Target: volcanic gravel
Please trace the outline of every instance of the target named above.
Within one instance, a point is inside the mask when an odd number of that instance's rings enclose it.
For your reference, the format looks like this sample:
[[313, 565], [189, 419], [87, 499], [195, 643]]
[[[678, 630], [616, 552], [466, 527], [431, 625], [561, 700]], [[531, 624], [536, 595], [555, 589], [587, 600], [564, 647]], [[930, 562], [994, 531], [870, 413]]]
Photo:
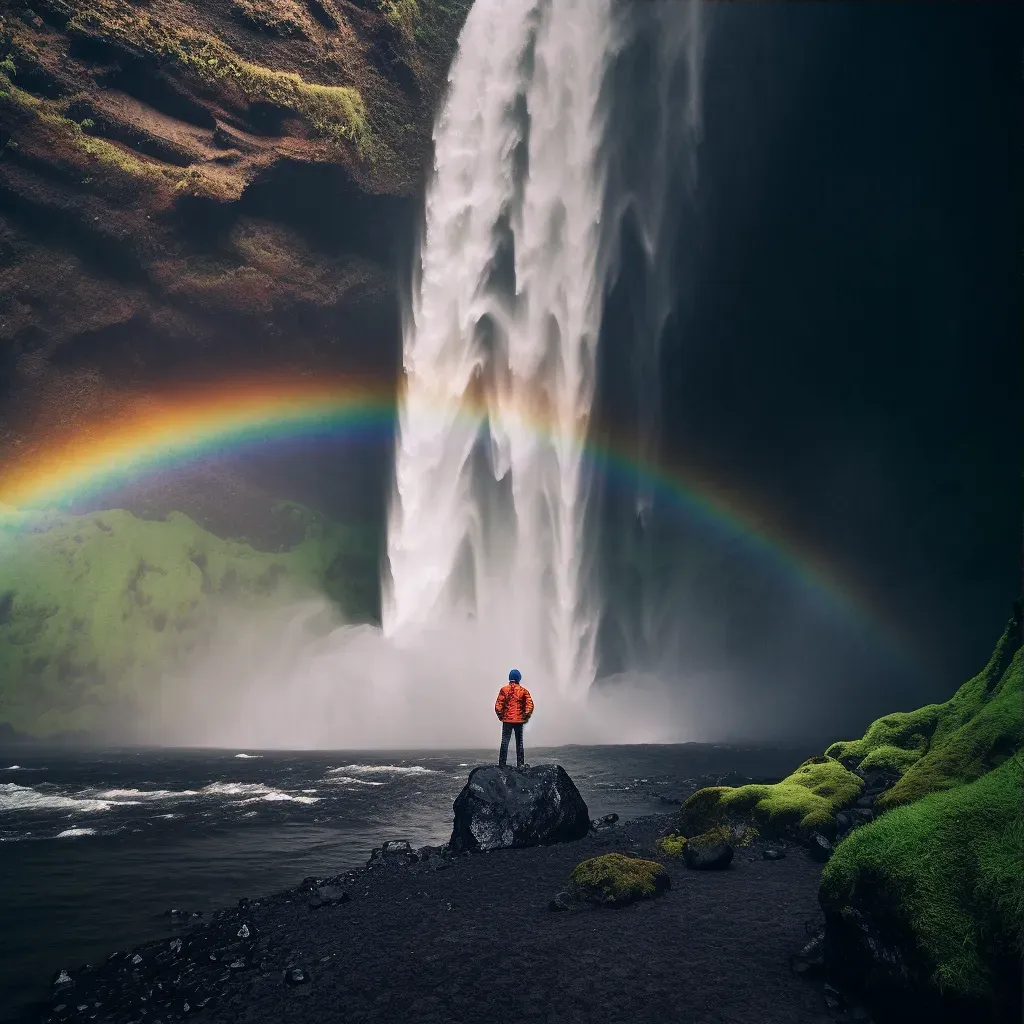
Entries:
[[182, 943], [165, 939], [117, 956], [93, 971], [71, 972], [73, 983], [57, 992], [41, 1019], [153, 1024], [184, 1020], [200, 1022], [397, 1022], [478, 1024], [544, 1022], [736, 1024], [824, 1024], [835, 1019], [825, 1007], [821, 986], [792, 975], [788, 957], [805, 943], [807, 926], [821, 918], [816, 896], [821, 868], [796, 847], [778, 861], [762, 860], [759, 847], [738, 849], [730, 869], [696, 872], [668, 858], [672, 887], [665, 895], [619, 909], [585, 906], [554, 913], [548, 905], [578, 861], [607, 851], [650, 856], [654, 840], [668, 829], [673, 817], [661, 814], [595, 831], [580, 841], [547, 847], [438, 858], [405, 866], [382, 865], [250, 902], [182, 931]]

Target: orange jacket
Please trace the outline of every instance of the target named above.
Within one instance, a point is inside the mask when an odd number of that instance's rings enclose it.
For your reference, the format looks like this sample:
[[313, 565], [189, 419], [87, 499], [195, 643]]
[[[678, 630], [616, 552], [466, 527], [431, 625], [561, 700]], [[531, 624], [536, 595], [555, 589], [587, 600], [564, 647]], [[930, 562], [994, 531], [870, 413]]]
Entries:
[[495, 712], [498, 718], [504, 723], [514, 724], [527, 722], [534, 711], [534, 703], [528, 690], [524, 687], [513, 682], [509, 683], [501, 688], [495, 703]]

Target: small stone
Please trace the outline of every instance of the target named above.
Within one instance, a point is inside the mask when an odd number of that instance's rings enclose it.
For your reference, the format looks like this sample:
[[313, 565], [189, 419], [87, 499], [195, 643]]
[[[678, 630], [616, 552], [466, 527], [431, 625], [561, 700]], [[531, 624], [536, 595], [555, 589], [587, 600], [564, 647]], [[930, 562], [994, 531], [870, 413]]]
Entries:
[[288, 967], [284, 972], [284, 981], [288, 984], [294, 986], [305, 984], [309, 982], [309, 976], [307, 972], [301, 968], [297, 967]]
[[827, 838], [818, 833], [814, 833], [811, 837], [808, 843], [808, 855], [814, 860], [821, 863], [827, 862], [833, 852], [833, 847]]
[[182, 947], [182, 942], [180, 938], [175, 938], [170, 944], [170, 950], [175, 953], [181, 952]]
[[786, 855], [784, 850], [772, 847], [769, 847], [762, 850], [762, 859], [770, 861], [774, 861], [784, 859]]
[[143, 958], [139, 954], [135, 954], [132, 958], [131, 962], [133, 965], [137, 965], [141, 963]]
[[238, 937], [244, 939], [248, 939], [250, 935], [250, 931], [247, 924], [243, 923], [237, 934]]
[[66, 970], [62, 969], [54, 980], [53, 985], [59, 987], [73, 984], [72, 979]]
[[572, 900], [570, 895], [566, 892], [558, 892], [555, 896], [549, 903], [549, 910], [555, 912], [567, 911], [571, 909], [572, 905]]

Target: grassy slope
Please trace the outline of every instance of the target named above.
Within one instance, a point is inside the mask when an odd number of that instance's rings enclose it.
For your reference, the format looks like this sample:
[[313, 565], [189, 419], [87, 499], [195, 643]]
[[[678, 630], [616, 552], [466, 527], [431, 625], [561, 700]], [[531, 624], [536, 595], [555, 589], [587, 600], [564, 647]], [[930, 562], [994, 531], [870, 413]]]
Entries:
[[972, 783], [932, 793], [913, 803], [893, 809], [841, 842], [824, 870], [820, 898], [824, 910], [838, 914], [845, 906], [872, 907], [878, 900], [899, 905], [902, 921], [909, 926], [934, 973], [928, 981], [940, 991], [966, 998], [986, 998], [993, 990], [992, 964], [1004, 956], [1024, 954], [1024, 814], [1021, 809], [1022, 756], [1017, 755]]
[[951, 788], [976, 779], [1024, 746], [1024, 718], [1020, 670], [1007, 671], [1007, 663], [1015, 650], [1017, 626], [1011, 623], [1004, 632], [989, 663], [979, 674], [967, 682], [945, 703], [930, 705], [911, 712], [890, 714], [871, 724], [862, 739], [835, 743], [825, 753], [862, 769], [890, 768], [901, 772], [901, 779], [879, 799], [879, 807], [887, 808], [911, 802], [931, 792]]
[[992, 965], [999, 956], [1024, 954], [1024, 815], [1021, 790], [1024, 725], [1024, 649], [1017, 649], [1018, 624], [1008, 625], [989, 664], [946, 702], [903, 715], [892, 715], [873, 723], [861, 741], [833, 745], [836, 753], [864, 765], [901, 764], [904, 775], [885, 796], [888, 811], [841, 843], [824, 871], [820, 899], [827, 912], [880, 899], [894, 902], [934, 972], [927, 981], [941, 991], [970, 999], [993, 995]]
[[305, 539], [287, 553], [261, 553], [245, 543], [217, 538], [177, 512], [163, 522], [143, 521], [120, 509], [79, 516], [52, 516], [42, 521], [9, 514], [0, 519], [0, 719], [21, 731], [43, 735], [92, 727], [101, 722], [106, 704], [142, 700], [161, 670], [201, 641], [216, 618], [217, 607], [227, 602], [264, 606], [301, 592], [329, 592], [349, 614], [366, 616], [370, 595], [367, 577], [376, 570], [376, 551], [360, 536], [310, 515]]

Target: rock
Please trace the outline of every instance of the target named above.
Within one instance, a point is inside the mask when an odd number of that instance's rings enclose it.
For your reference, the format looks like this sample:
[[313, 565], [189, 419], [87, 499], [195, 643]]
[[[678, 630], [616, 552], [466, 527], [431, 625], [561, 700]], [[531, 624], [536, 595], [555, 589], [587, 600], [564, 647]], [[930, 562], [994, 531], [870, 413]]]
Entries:
[[351, 895], [348, 891], [337, 885], [324, 885], [318, 887], [311, 892], [308, 905], [311, 910], [333, 907], [349, 902]]
[[496, 766], [478, 767], [471, 772], [467, 783], [454, 803], [454, 826], [449, 846], [454, 853], [484, 850], [527, 847], [581, 839], [589, 832], [590, 822], [587, 806], [568, 774], [559, 765], [539, 765], [528, 769], [518, 770]]
[[682, 856], [687, 867], [697, 870], [719, 870], [728, 868], [732, 861], [734, 853], [732, 846], [725, 842], [714, 842], [695, 846], [691, 839], [682, 849]]
[[868, 808], [856, 807], [849, 812], [851, 819], [851, 825], [856, 825], [865, 824], [871, 821], [875, 816], [873, 811]]
[[784, 859], [786, 855], [783, 849], [772, 847], [767, 847], [761, 853], [762, 859], [772, 861]]
[[857, 799], [855, 806], [857, 808], [870, 808], [874, 806], [875, 798], [873, 795], [864, 795]]
[[549, 903], [548, 910], [555, 912], [567, 911], [571, 909], [574, 901], [568, 892], [558, 892], [555, 896]]
[[827, 983], [824, 986], [824, 997], [826, 1005], [829, 1010], [836, 1011], [842, 1008], [843, 1002], [841, 994], [835, 987]]
[[825, 963], [824, 954], [824, 929], [822, 928], [795, 954], [790, 959], [790, 966], [794, 974], [805, 976], [815, 976], [823, 972]]
[[847, 812], [838, 812], [835, 817], [835, 826], [837, 834], [847, 831], [851, 826], [851, 819]]
[[591, 828], [596, 830], [613, 826], [619, 820], [619, 816], [615, 813], [611, 813], [599, 818], [591, 821]]
[[819, 833], [813, 833], [809, 839], [807, 845], [807, 851], [809, 856], [814, 860], [821, 863], [827, 862], [833, 853], [833, 847], [830, 841], [824, 836]]
[[671, 886], [671, 880], [663, 866], [655, 862], [611, 852], [582, 862], [573, 870], [570, 880], [570, 894], [576, 898], [602, 906], [613, 907], [623, 906], [641, 899], [652, 898], [668, 890]]
[[409, 842], [405, 840], [387, 841], [380, 847], [373, 850], [366, 866], [372, 868], [379, 867], [399, 867], [414, 863], [419, 860], [419, 856], [413, 851]]
[[307, 984], [310, 980], [308, 972], [300, 967], [293, 966], [285, 969], [283, 977], [286, 984], [293, 986]]

